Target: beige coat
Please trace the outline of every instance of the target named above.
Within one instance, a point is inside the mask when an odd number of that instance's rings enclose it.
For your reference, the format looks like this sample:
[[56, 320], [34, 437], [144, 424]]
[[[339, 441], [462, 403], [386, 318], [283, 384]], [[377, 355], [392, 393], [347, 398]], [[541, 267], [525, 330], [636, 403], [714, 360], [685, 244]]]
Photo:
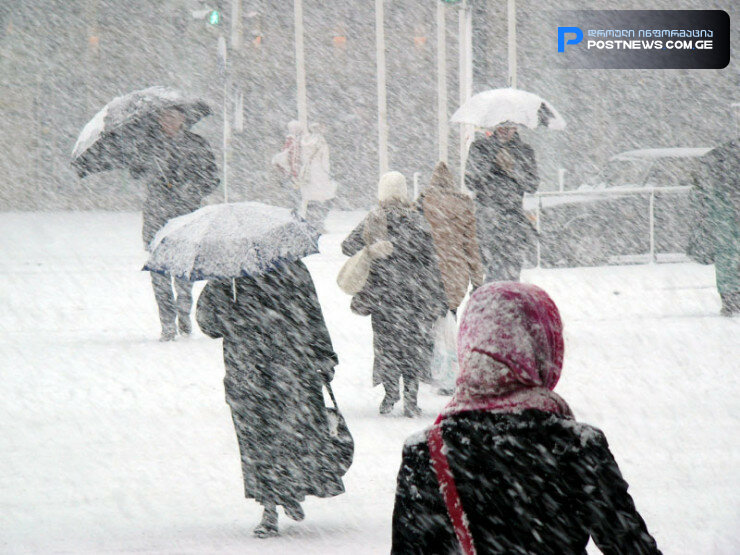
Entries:
[[419, 204], [430, 225], [448, 302], [450, 309], [456, 309], [461, 303], [467, 291], [469, 282], [476, 288], [483, 283], [484, 273], [476, 234], [475, 211], [473, 201], [468, 195], [456, 190], [453, 177], [446, 165], [441, 161], [435, 168], [430, 185], [420, 197]]

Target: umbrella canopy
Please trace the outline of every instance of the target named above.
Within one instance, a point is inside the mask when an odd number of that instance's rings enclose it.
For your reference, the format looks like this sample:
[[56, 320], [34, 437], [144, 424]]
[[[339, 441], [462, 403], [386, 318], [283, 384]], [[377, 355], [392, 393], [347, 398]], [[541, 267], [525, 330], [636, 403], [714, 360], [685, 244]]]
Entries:
[[93, 173], [128, 167], [128, 163], [135, 157], [137, 144], [144, 139], [153, 127], [157, 113], [165, 108], [179, 108], [185, 115], [185, 127], [189, 128], [211, 112], [210, 106], [201, 100], [187, 97], [177, 90], [159, 86], [155, 86], [115, 98], [102, 109], [86, 124], [78, 138], [72, 153], [72, 164], [81, 178]]
[[318, 231], [289, 209], [253, 202], [241, 202], [206, 206], [192, 213], [172, 219], [156, 235], [150, 247], [150, 257], [143, 270], [169, 274], [192, 281], [260, 275], [286, 261], [293, 261], [318, 252]]
[[566, 125], [565, 121], [550, 103], [533, 93], [513, 88], [502, 88], [485, 91], [473, 96], [453, 114], [451, 119], [452, 123], [471, 124], [479, 127], [493, 128], [502, 123], [509, 122], [525, 126], [532, 129], [542, 126], [552, 129], [560, 130], [564, 129]]

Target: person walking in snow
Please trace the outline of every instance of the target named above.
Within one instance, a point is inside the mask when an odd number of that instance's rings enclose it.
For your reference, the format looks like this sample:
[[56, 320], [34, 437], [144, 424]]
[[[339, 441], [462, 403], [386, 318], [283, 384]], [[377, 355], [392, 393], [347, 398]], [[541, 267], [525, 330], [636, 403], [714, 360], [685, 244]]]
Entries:
[[[422, 193], [417, 202], [430, 226], [444, 286], [448, 305], [452, 314], [436, 323], [435, 330], [442, 330], [449, 326], [448, 334], [441, 337], [449, 337], [447, 343], [441, 341], [439, 345], [435, 345], [435, 353], [442, 353], [446, 355], [433, 361], [433, 375], [438, 385], [440, 394], [452, 395], [457, 366], [454, 361], [454, 340], [449, 344], [455, 335], [454, 317], [468, 290], [469, 285], [477, 289], [484, 281], [484, 273], [476, 234], [475, 209], [472, 199], [466, 194], [456, 188], [452, 174], [444, 162], [439, 162], [435, 168], [429, 185]], [[439, 334], [435, 333], [435, 337], [440, 338]]]
[[692, 244], [700, 243], [703, 258], [702, 262], [715, 264], [716, 284], [721, 301], [721, 315], [730, 317], [740, 315], [740, 139], [735, 139], [712, 150], [702, 157], [703, 163], [699, 178], [695, 180], [694, 190], [691, 194], [697, 202], [697, 213], [698, 219], [692, 229]]
[[[157, 232], [171, 219], [194, 211], [200, 207], [202, 200], [220, 184], [214, 155], [206, 140], [185, 128], [185, 113], [176, 107], [161, 111], [147, 139], [138, 149], [140, 157], [131, 163], [131, 172], [135, 177], [144, 176], [147, 181], [146, 196], [143, 206], [143, 218], [142, 239], [147, 250]], [[190, 334], [192, 329], [190, 314], [192, 303], [192, 283], [175, 277], [173, 290], [173, 277], [151, 272], [151, 281], [159, 312], [162, 342], [174, 340], [178, 329], [182, 335]]]
[[418, 203], [430, 226], [443, 281], [448, 305], [451, 311], [456, 311], [466, 294], [470, 283], [475, 289], [483, 283], [484, 275], [476, 233], [475, 207], [471, 198], [456, 188], [453, 176], [445, 162], [439, 162], [434, 169], [430, 184], [421, 194]]
[[336, 196], [337, 184], [331, 178], [331, 168], [329, 148], [325, 138], [321, 132], [321, 126], [315, 123], [310, 125], [307, 132], [303, 130], [299, 122], [294, 120], [288, 124], [288, 133], [283, 150], [272, 158], [272, 163], [283, 171], [289, 178], [294, 194], [295, 210], [303, 217], [322, 230], [324, 220], [329, 209], [328, 202]]
[[298, 181], [300, 186], [301, 202], [299, 213], [322, 231], [325, 218], [329, 210], [329, 201], [336, 196], [337, 184], [332, 180], [329, 147], [319, 124], [314, 123], [309, 126], [309, 132], [301, 137], [301, 166]]
[[240, 450], [245, 496], [254, 499], [263, 506], [263, 517], [253, 534], [262, 538], [278, 535], [278, 504], [283, 507], [287, 516], [295, 520], [303, 520], [304, 512], [300, 504], [308, 494], [320, 497], [336, 496], [344, 492], [344, 486], [331, 461], [329, 428], [322, 390], [322, 382], [331, 382], [337, 361], [311, 276], [302, 261], [288, 262], [258, 277], [244, 277], [233, 280], [209, 281], [198, 300], [197, 320], [202, 332], [213, 338], [223, 338], [226, 401], [230, 407]]
[[454, 396], [431, 428], [406, 440], [398, 477], [392, 528], [392, 554], [446, 553], [584, 553], [590, 536], [604, 554], [660, 554], [629, 493], [602, 431], [576, 421], [565, 401], [553, 391], [562, 370], [564, 349], [561, 319], [556, 305], [543, 290], [533, 285], [510, 282], [486, 283], [472, 294], [461, 320], [459, 339], [460, 372]]
[[522, 204], [523, 194], [536, 192], [538, 185], [537, 167], [533, 149], [521, 140], [514, 124], [505, 123], [496, 127], [490, 136], [486, 135], [471, 143], [467, 160], [465, 184], [475, 194], [477, 231], [487, 281], [518, 281], [526, 252], [535, 241], [535, 230], [525, 216]]
[[432, 238], [425, 220], [409, 201], [405, 177], [398, 172], [388, 172], [381, 177], [378, 187], [379, 207], [373, 209], [342, 243], [342, 252], [347, 256], [352, 256], [366, 246], [370, 246], [380, 241], [389, 241], [394, 248], [388, 257], [374, 259], [366, 286], [352, 298], [351, 308], [355, 313], [371, 316], [372, 322], [374, 350], [373, 385], [383, 384], [386, 393], [379, 408], [380, 414], [389, 414], [400, 397], [400, 382], [403, 377], [404, 391], [404, 414], [409, 417], [418, 416], [421, 412], [417, 403], [419, 380], [429, 380], [429, 369], [433, 347], [431, 332], [434, 321], [448, 310]]

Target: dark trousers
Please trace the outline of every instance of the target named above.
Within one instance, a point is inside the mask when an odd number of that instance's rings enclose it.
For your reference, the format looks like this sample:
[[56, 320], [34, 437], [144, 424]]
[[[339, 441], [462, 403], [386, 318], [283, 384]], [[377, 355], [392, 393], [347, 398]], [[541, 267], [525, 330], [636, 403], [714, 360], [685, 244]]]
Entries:
[[159, 315], [161, 324], [163, 330], [175, 328], [176, 318], [179, 315], [182, 319], [189, 318], [192, 304], [192, 283], [186, 280], [174, 278], [174, 292], [173, 289], [173, 278], [169, 275], [164, 275], [150, 271], [151, 280], [155, 298], [159, 309]]
[[307, 210], [305, 219], [319, 230], [323, 232], [325, 219], [330, 210], [329, 201], [323, 202], [310, 201], [307, 206]]
[[[404, 388], [404, 405], [409, 407], [417, 405], [417, 400], [419, 385], [419, 377], [411, 378], [403, 376]], [[383, 384], [386, 396], [394, 402], [400, 399], [400, 383], [401, 377], [389, 377], [383, 378]]]

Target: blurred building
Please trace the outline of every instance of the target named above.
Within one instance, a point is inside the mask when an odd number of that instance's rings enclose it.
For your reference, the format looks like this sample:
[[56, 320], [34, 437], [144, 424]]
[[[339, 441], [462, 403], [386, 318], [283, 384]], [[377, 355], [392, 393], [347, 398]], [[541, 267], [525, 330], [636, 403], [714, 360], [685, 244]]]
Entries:
[[[220, 154], [224, 94], [231, 112], [241, 107], [245, 127], [234, 133], [230, 155], [230, 199], [280, 200], [282, 183], [268, 162], [282, 146], [287, 122], [296, 117], [293, 0], [247, 0], [235, 1], [147, 0], [24, 0], [0, 5], [0, 209], [136, 209], [141, 199], [141, 185], [120, 171], [79, 181], [69, 165], [70, 152], [83, 125], [113, 96], [155, 84], [176, 86], [211, 101], [215, 114], [196, 127]], [[614, 9], [613, 2], [594, 2], [518, 0], [517, 4], [518, 86], [548, 98], [569, 122], [565, 132], [527, 132], [527, 139], [536, 147], [544, 188], [555, 188], [559, 166], [567, 169], [566, 182], [572, 186], [611, 155], [628, 149], [667, 146], [713, 146], [734, 134], [730, 103], [738, 101], [738, 62], [721, 71], [702, 70], [556, 70], [543, 63], [542, 51], [553, 48], [553, 37], [540, 32], [550, 9]], [[323, 123], [331, 150], [334, 178], [341, 184], [339, 205], [349, 207], [368, 206], [374, 199], [378, 168], [375, 62], [374, 2], [355, 0], [324, 2], [304, 0], [308, 119]], [[424, 184], [437, 158], [435, 0], [385, 0], [390, 166], [411, 177], [418, 171]], [[506, 2], [474, 0], [474, 92], [507, 85]], [[449, 114], [458, 106], [458, 42], [457, 7], [447, 7], [447, 51]], [[220, 32], [229, 39], [233, 85], [226, 91], [219, 69], [216, 44]], [[219, 27], [193, 17], [192, 11], [219, 6], [223, 16]], [[708, 8], [685, 0], [653, 0], [651, 9]], [[457, 164], [457, 132], [450, 127], [450, 162]], [[727, 2], [714, 6], [737, 16], [737, 3]], [[644, 9], [644, 2], [621, 2], [619, 8]], [[234, 5], [241, 5], [236, 25], [232, 16]], [[737, 46], [738, 30], [733, 29], [732, 45]]]

